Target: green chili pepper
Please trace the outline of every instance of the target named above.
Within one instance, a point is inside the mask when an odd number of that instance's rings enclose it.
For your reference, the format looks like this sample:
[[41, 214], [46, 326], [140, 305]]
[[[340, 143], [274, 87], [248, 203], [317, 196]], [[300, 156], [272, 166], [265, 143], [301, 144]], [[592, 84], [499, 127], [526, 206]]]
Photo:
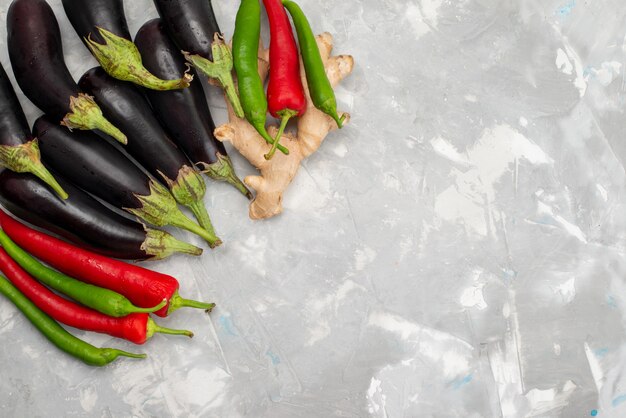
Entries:
[[55, 321], [40, 310], [7, 280], [4, 276], [0, 275], [0, 292], [10, 300], [28, 319], [45, 337], [60, 349], [90, 365], [99, 366], [103, 366], [113, 361], [119, 356], [123, 356], [135, 358], [145, 358], [146, 354], [135, 354], [111, 348], [98, 348], [75, 337], [68, 332]]
[[340, 129], [344, 121], [345, 115], [340, 118], [337, 112], [337, 105], [334, 92], [327, 75], [317, 44], [315, 36], [307, 19], [300, 7], [291, 0], [282, 0], [283, 4], [291, 16], [295, 27], [307, 80], [308, 88], [314, 106], [333, 118]]
[[[248, 121], [269, 144], [274, 144], [274, 140], [267, 132], [265, 126], [268, 105], [261, 79], [258, 73], [258, 51], [260, 35], [260, 18], [261, 8], [258, 0], [242, 0], [236, 16], [234, 35], [232, 41], [233, 60], [238, 82], [240, 100], [245, 116]], [[287, 156], [289, 152], [288, 149], [278, 143], [277, 148]]]
[[4, 231], [0, 230], [0, 244], [11, 257], [25, 270], [41, 282], [86, 306], [112, 317], [122, 317], [132, 313], [149, 313], [158, 311], [168, 303], [165, 299], [158, 305], [152, 308], [140, 308], [133, 305], [127, 298], [116, 292], [79, 281], [45, 266], [14, 243]]

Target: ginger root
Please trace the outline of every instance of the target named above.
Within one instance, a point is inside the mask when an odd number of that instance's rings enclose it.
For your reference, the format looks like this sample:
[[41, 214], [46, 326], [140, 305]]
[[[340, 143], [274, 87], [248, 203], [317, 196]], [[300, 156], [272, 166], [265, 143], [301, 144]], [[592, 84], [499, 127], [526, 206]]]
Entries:
[[[282, 212], [282, 200], [283, 194], [293, 179], [303, 159], [307, 157], [317, 150], [329, 132], [337, 128], [335, 121], [329, 116], [314, 107], [306, 87], [306, 77], [301, 63], [301, 75], [307, 98], [307, 109], [304, 115], [297, 120], [297, 135], [285, 132], [280, 143], [289, 149], [289, 156], [277, 152], [270, 161], [263, 157], [271, 147], [245, 119], [238, 118], [229, 103], [228, 108], [229, 122], [216, 128], [215, 133], [216, 138], [221, 141], [230, 141], [237, 150], [260, 171], [260, 176], [246, 176], [244, 182], [256, 191], [256, 198], [250, 203], [249, 216], [253, 219], [262, 219], [274, 216]], [[316, 38], [328, 77], [333, 88], [352, 71], [355, 62], [350, 55], [331, 56], [333, 39], [329, 33], [323, 33]], [[263, 81], [268, 76], [268, 50], [261, 50], [259, 56], [259, 73]], [[267, 130], [273, 138], [277, 133], [277, 126], [271, 125]], [[350, 118], [346, 113], [346, 124]]]

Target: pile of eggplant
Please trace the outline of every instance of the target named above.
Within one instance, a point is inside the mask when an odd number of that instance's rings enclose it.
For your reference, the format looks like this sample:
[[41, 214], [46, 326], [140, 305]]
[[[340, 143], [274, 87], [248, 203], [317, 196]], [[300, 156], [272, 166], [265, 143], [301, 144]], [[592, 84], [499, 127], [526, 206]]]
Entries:
[[[101, 65], [86, 72], [78, 81], [74, 80], [65, 63], [59, 25], [52, 9], [45, 0], [13, 0], [7, 14], [8, 47], [11, 64], [17, 83], [28, 99], [44, 112], [30, 129], [7, 74], [0, 65], [0, 164], [7, 169], [0, 173], [0, 201], [13, 215], [88, 249], [111, 257], [136, 260], [166, 257], [176, 252], [198, 255], [202, 250], [156, 228], [170, 225], [190, 231], [203, 238], [211, 248], [221, 244], [203, 202], [207, 189], [201, 173], [215, 180], [228, 182], [250, 199], [251, 193], [237, 176], [224, 147], [213, 135], [215, 127], [202, 86], [180, 50], [201, 54], [208, 49], [205, 40], [214, 38], [219, 29], [209, 0], [154, 0], [161, 18], [144, 23], [132, 42], [124, 13], [122, 0], [63, 0], [63, 7], [77, 34]], [[185, 215], [178, 205], [188, 207], [195, 217], [195, 221]], [[193, 25], [199, 21], [209, 21], [211, 25]]]

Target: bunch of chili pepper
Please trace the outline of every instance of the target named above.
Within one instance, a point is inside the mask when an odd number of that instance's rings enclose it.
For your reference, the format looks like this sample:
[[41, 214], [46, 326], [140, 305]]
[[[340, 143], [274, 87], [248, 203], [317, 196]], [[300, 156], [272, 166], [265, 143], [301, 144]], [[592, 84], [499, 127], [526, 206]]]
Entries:
[[[150, 318], [149, 313], [165, 316], [181, 307], [186, 306], [204, 309], [209, 312], [215, 305], [181, 298], [178, 293], [178, 281], [173, 277], [105, 257], [79, 248], [26, 226], [0, 210], [0, 270], [6, 277], [0, 275], [0, 292], [15, 304], [42, 334], [60, 349], [90, 365], [104, 366], [120, 356], [144, 358], [145, 354], [135, 354], [111, 348], [97, 348], [73, 336], [60, 326], [56, 321], [80, 329], [103, 333], [138, 344], [143, 344], [156, 333], [193, 336], [192, 332], [161, 327]], [[52, 289], [74, 300], [69, 300], [56, 294]], [[36, 257], [59, 271], [43, 265]]]
[[[334, 92], [326, 74], [323, 62], [313, 33], [309, 23], [299, 6], [291, 0], [262, 0], [268, 16], [270, 31], [270, 56], [269, 79], [267, 90], [267, 99], [263, 89], [263, 84], [258, 73], [258, 52], [260, 33], [260, 8], [258, 0], [242, 0], [237, 14], [233, 39], [233, 58], [238, 81], [240, 98], [246, 119], [272, 147], [264, 158], [271, 159], [277, 148], [286, 155], [289, 151], [278, 143], [289, 120], [293, 117], [303, 115], [306, 110], [306, 99], [300, 75], [298, 47], [293, 36], [291, 25], [286, 10], [291, 15], [298, 39], [310, 97], [315, 107], [332, 117], [341, 129], [344, 117], [338, 117], [336, 100]], [[281, 120], [276, 138], [271, 138], [265, 126], [268, 108], [272, 116]]]

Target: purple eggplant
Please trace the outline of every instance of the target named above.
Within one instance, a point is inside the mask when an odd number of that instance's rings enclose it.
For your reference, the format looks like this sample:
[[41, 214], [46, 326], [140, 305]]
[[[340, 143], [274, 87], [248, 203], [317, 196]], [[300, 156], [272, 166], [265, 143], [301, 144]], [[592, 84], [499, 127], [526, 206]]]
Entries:
[[43, 0], [14, 0], [9, 8], [7, 16], [8, 46], [11, 63], [17, 82], [24, 93], [36, 106], [67, 127], [86, 130], [97, 129], [113, 137], [120, 142], [126, 143], [126, 136], [107, 120], [91, 97], [80, 92], [64, 61], [61, 36], [57, 20], [50, 6]]
[[[253, 196], [236, 174], [223, 144], [214, 137], [215, 125], [211, 115], [201, 83], [197, 82], [185, 90], [165, 91], [144, 90], [155, 113], [173, 138], [199, 170], [214, 179], [228, 182], [249, 198]], [[183, 70], [186, 66], [185, 60], [167, 34], [160, 18], [154, 19], [142, 25], [135, 38], [135, 42], [141, 54], [145, 66], [156, 76], [166, 78]]]
[[131, 39], [127, 24], [122, 0], [63, 0], [62, 3], [66, 14], [78, 35], [108, 74], [118, 79], [132, 82], [147, 88], [158, 90], [164, 90], [179, 89], [188, 87], [192, 77], [183, 70], [175, 75], [170, 79], [161, 79], [152, 74], [143, 66], [140, 54]]
[[232, 75], [233, 63], [232, 55], [229, 47], [225, 44], [210, 0], [154, 0], [155, 5], [169, 35], [191, 64], [210, 78], [217, 80], [223, 88], [228, 99], [232, 105], [235, 114], [239, 117], [243, 117], [244, 113], [235, 88]]
[[63, 237], [69, 241], [82, 247], [107, 256], [124, 259], [133, 259], [164, 258], [176, 252], [199, 254], [201, 249], [178, 240], [166, 232], [143, 227], [141, 224], [117, 214], [84, 192], [57, 175], [58, 181], [69, 194], [69, 198], [63, 201], [50, 191], [41, 180], [28, 173], [16, 173], [5, 169], [0, 175], [0, 201], [10, 212], [26, 221]]
[[0, 165], [16, 172], [28, 172], [37, 176], [56, 192], [63, 200], [69, 196], [41, 162], [39, 144], [36, 138], [32, 137], [26, 118], [10, 81], [2, 65], [0, 65]]
[[131, 84], [112, 78], [99, 66], [86, 72], [79, 81], [79, 86], [93, 96], [107, 117], [123, 129], [131, 139], [125, 149], [154, 176], [162, 181], [169, 188], [177, 202], [190, 208], [206, 232], [205, 238], [212, 248], [222, 242], [216, 237], [203, 201], [206, 189], [203, 179], [180, 149], [174, 144], [160, 124], [143, 94]]
[[204, 236], [204, 229], [186, 217], [180, 210], [169, 190], [146, 174], [134, 163], [113, 145], [105, 141], [97, 140], [91, 132], [70, 132], [52, 121], [46, 116], [42, 116], [34, 124], [33, 131], [38, 137], [44, 163], [52, 169], [77, 186], [117, 208], [126, 210], [142, 220], [157, 226], [173, 225]]

